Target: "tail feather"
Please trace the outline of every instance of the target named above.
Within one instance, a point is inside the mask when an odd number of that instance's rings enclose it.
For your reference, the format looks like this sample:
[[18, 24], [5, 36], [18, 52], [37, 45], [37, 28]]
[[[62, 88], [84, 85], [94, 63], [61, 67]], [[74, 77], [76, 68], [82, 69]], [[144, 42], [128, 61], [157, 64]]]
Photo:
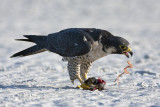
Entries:
[[14, 40], [21, 41], [32, 42], [42, 46], [42, 47], [46, 47], [47, 45], [47, 37], [46, 36], [42, 36], [41, 34], [41, 36], [35, 35], [24, 35], [23, 36], [27, 38], [25, 39], [16, 39]]
[[45, 36], [31, 35], [24, 35], [24, 37], [28, 38], [26, 39], [21, 39], [19, 40], [26, 41], [33, 42], [40, 46], [44, 48], [47, 48], [48, 44], [47, 41], [47, 37]]
[[16, 39], [14, 40], [21, 41], [31, 42], [33, 42], [28, 39]]
[[27, 56], [35, 54], [46, 51], [47, 47], [48, 47], [47, 38], [46, 36], [42, 36], [32, 35], [25, 35], [23, 36], [27, 38], [25, 39], [17, 39], [15, 40], [21, 41], [32, 42], [36, 44], [38, 44], [26, 49], [14, 54], [14, 55], [11, 56], [11, 58], [14, 57], [20, 57]]
[[31, 47], [26, 49], [14, 54], [14, 55], [11, 56], [11, 58], [16, 57], [20, 57], [27, 56], [35, 54], [46, 51], [46, 49], [44, 48], [39, 47], [41, 46], [35, 45]]

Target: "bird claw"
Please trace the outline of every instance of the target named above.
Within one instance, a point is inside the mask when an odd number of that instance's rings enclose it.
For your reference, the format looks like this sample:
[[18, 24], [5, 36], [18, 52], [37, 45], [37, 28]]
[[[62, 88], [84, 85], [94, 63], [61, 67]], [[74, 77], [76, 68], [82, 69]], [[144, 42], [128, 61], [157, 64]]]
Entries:
[[90, 85], [83, 83], [83, 84], [76, 86], [79, 88], [83, 88], [85, 90], [89, 90], [91, 88]]
[[78, 85], [77, 88], [81, 88], [85, 90], [89, 90], [93, 91], [98, 89], [100, 91], [105, 89], [106, 82], [100, 78], [96, 79], [95, 77], [90, 77], [92, 78], [88, 78], [84, 83], [81, 83], [81, 85]]

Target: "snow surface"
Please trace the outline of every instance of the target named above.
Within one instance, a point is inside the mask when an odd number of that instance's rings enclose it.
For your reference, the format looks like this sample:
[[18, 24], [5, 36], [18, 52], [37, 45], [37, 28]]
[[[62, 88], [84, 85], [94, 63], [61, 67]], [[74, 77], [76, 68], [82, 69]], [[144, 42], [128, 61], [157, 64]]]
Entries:
[[[28, 107], [26, 106], [35, 107], [51, 107], [55, 106], [66, 107], [79, 107], [84, 106], [88, 107], [97, 106], [114, 106], [123, 107], [127, 106], [134, 107], [144, 107], [149, 106], [156, 107], [160, 106], [160, 34], [160, 0], [56, 0], [0, 0], [0, 106], [4, 107]], [[94, 27], [108, 30], [115, 35], [119, 35], [125, 38], [129, 41], [134, 52], [134, 56], [130, 60], [133, 64], [134, 68], [129, 70], [130, 74], [123, 75], [120, 79], [120, 84], [118, 87], [114, 81], [118, 75], [123, 72], [123, 68], [127, 65], [127, 58], [122, 55], [112, 55], [102, 58], [94, 63], [88, 75], [90, 77], [94, 76], [103, 78], [107, 83], [107, 90], [101, 91], [91, 91], [76, 89], [75, 87], [80, 84], [76, 81], [74, 85], [70, 82], [66, 65], [66, 63], [61, 61], [61, 57], [59, 55], [47, 52], [24, 58], [8, 58], [14, 53], [32, 45], [31, 43], [19, 42], [13, 40], [17, 38], [22, 38], [22, 35], [27, 34], [39, 34], [44, 35], [58, 31], [66, 28], [70, 28], [72, 27]]]

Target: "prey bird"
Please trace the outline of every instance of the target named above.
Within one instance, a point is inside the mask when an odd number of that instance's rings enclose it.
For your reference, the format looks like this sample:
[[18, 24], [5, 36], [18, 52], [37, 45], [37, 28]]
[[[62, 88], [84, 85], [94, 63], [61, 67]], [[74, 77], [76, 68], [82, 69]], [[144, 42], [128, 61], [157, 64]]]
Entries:
[[75, 83], [74, 82], [75, 79], [78, 79], [81, 84], [84, 84], [84, 82], [87, 78], [87, 75], [91, 66], [92, 62], [96, 61], [98, 59], [111, 54], [123, 54], [128, 58], [133, 55], [132, 49], [129, 46], [129, 42], [125, 39], [121, 37], [112, 35], [111, 33], [105, 30], [93, 28], [68, 28], [70, 29], [65, 29], [55, 33], [49, 34], [45, 36], [39, 35], [25, 35], [23, 36], [27, 38], [25, 39], [17, 39], [15, 40], [22, 41], [31, 42], [35, 43], [35, 45], [31, 47], [14, 54], [10, 57], [22, 57], [31, 55], [39, 53], [46, 51], [49, 51], [58, 54], [63, 57], [61, 61], [67, 61], [68, 63], [68, 69], [71, 82]]

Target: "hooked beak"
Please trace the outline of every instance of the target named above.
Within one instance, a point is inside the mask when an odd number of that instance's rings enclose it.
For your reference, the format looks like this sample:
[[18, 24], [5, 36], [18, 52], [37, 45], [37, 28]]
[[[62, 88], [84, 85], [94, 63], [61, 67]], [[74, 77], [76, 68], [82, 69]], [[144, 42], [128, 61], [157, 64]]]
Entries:
[[[132, 57], [133, 54], [132, 49], [129, 47], [125, 51], [123, 51], [123, 54], [126, 55], [127, 58], [129, 58], [129, 54], [130, 54], [130, 56]], [[130, 53], [128, 54], [128, 53]]]

